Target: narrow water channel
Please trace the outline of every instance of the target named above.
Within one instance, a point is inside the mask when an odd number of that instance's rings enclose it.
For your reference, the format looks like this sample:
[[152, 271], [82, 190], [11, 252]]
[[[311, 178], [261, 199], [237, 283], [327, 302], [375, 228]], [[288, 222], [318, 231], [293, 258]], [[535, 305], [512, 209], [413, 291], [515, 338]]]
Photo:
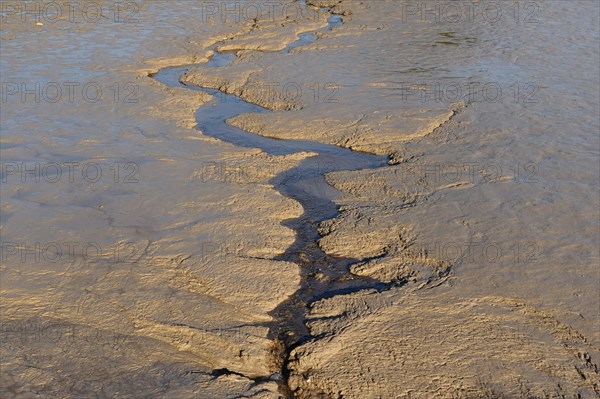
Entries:
[[[287, 357], [293, 348], [312, 338], [304, 323], [308, 307], [314, 301], [339, 294], [364, 289], [385, 289], [389, 285], [367, 278], [353, 276], [349, 272], [349, 266], [358, 260], [332, 257], [325, 254], [318, 245], [319, 235], [317, 231], [320, 222], [335, 217], [339, 212], [334, 200], [339, 196], [339, 192], [327, 184], [324, 176], [331, 171], [353, 171], [386, 166], [388, 160], [384, 157], [355, 152], [340, 147], [302, 140], [281, 140], [258, 136], [226, 124], [227, 120], [246, 113], [268, 113], [273, 112], [235, 96], [212, 89], [183, 84], [181, 79], [192, 65], [164, 68], [151, 77], [169, 87], [180, 87], [212, 94], [214, 98], [198, 110], [196, 115], [197, 127], [203, 134], [245, 148], [258, 148], [270, 155], [287, 155], [300, 152], [313, 152], [318, 155], [306, 159], [295, 167], [276, 176], [270, 181], [281, 194], [298, 201], [305, 211], [300, 218], [287, 221], [283, 223], [296, 232], [296, 241], [277, 259], [297, 263], [301, 268], [301, 287], [294, 295], [272, 312], [275, 321], [271, 327], [271, 337], [281, 343], [281, 353], [275, 353], [282, 365], [281, 376], [277, 378], [284, 396], [293, 397], [287, 386]], [[220, 42], [212, 47], [214, 54], [205, 66], [217, 68], [228, 65], [236, 59], [236, 52], [218, 52]], [[317, 32], [300, 34], [298, 40], [290, 44], [283, 52], [313, 43], [318, 39]], [[342, 16], [335, 15], [328, 18], [328, 26], [321, 30], [330, 30], [343, 24]]]

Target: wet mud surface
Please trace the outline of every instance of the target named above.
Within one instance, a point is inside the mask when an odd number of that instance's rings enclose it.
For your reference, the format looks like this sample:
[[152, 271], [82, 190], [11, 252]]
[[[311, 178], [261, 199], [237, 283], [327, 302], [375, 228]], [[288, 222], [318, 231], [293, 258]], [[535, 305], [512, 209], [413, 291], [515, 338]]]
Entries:
[[[288, 385], [289, 371], [287, 367], [288, 356], [293, 348], [309, 340], [311, 335], [305, 324], [307, 314], [310, 304], [318, 300], [367, 289], [384, 290], [391, 286], [371, 278], [351, 275], [350, 268], [358, 259], [329, 256], [322, 251], [317, 241], [322, 237], [318, 232], [319, 224], [338, 215], [339, 207], [333, 200], [339, 197], [339, 193], [325, 181], [325, 174], [335, 171], [355, 171], [389, 166], [387, 157], [352, 151], [341, 147], [302, 140], [284, 140], [258, 136], [244, 131], [228, 124], [228, 120], [247, 113], [259, 114], [273, 112], [258, 105], [247, 102], [237, 96], [225, 93], [218, 90], [185, 84], [184, 76], [192, 65], [163, 68], [150, 76], [168, 87], [181, 87], [210, 94], [215, 97], [196, 112], [197, 127], [203, 134], [241, 147], [258, 148], [267, 154], [275, 156], [289, 155], [299, 152], [311, 152], [317, 154], [304, 160], [294, 167], [278, 175], [270, 181], [280, 193], [299, 202], [305, 212], [298, 218], [283, 223], [297, 233], [296, 240], [285, 253], [276, 259], [296, 263], [301, 267], [302, 280], [300, 289], [271, 313], [275, 319], [270, 336], [278, 343], [274, 355], [280, 359], [274, 360], [282, 366], [280, 386], [283, 393], [288, 397], [293, 397]], [[328, 20], [328, 27], [313, 33], [303, 33], [281, 53], [286, 53], [317, 41], [317, 33], [343, 25], [343, 17], [334, 14]], [[205, 66], [217, 68], [231, 64], [236, 57], [234, 52], [218, 52], [220, 42], [211, 47], [214, 53]]]

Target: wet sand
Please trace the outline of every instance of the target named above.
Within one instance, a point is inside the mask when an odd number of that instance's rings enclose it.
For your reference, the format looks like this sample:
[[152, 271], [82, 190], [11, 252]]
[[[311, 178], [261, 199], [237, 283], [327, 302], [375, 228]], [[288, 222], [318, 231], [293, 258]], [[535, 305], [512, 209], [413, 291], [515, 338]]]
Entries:
[[[15, 24], [2, 31], [2, 80], [95, 80], [107, 87], [115, 82], [139, 84], [141, 101], [64, 102], [6, 101], [3, 105], [3, 162], [19, 166], [26, 162], [93, 162], [106, 172], [123, 167], [137, 183], [126, 185], [121, 175], [100, 179], [25, 180], [3, 168], [2, 223], [2, 394], [8, 397], [438, 397], [598, 397], [599, 316], [598, 219], [598, 77], [598, 7], [592, 3], [543, 2], [535, 24], [477, 19], [464, 24], [424, 21], [393, 2], [314, 2], [299, 5], [309, 11], [315, 5], [331, 9], [278, 20], [191, 24], [189, 2], [149, 3], [143, 26], [99, 24], [79, 26], [73, 32]], [[453, 96], [454, 85], [436, 102], [427, 91], [438, 84], [495, 84], [509, 93], [497, 99], [478, 88], [472, 96]], [[63, 68], [26, 68], [17, 62], [19, 54], [38, 54]], [[96, 249], [93, 256], [76, 251], [74, 257], [50, 256], [56, 248], [73, 242]], [[266, 82], [302, 86], [303, 96], [259, 90]], [[49, 30], [61, 47], [46, 46], [35, 29]], [[95, 54], [85, 67], [72, 61], [86, 59], [88, 43], [95, 43]], [[315, 81], [322, 92], [311, 91]]]

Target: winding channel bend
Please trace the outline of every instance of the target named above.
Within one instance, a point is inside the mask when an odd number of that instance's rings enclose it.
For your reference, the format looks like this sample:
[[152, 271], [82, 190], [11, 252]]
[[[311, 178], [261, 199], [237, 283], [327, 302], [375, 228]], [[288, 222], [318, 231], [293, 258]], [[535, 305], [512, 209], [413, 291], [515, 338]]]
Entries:
[[[168, 87], [181, 87], [204, 92], [214, 96], [213, 100], [201, 107], [196, 113], [197, 127], [203, 134], [241, 147], [258, 148], [270, 155], [287, 155], [300, 152], [313, 152], [318, 154], [303, 161], [297, 166], [278, 175], [269, 182], [283, 195], [298, 201], [304, 209], [304, 214], [299, 218], [283, 223], [296, 231], [296, 242], [278, 259], [300, 264], [302, 278], [300, 289], [290, 298], [271, 313], [275, 320], [270, 327], [271, 337], [282, 344], [282, 352], [275, 354], [282, 365], [281, 375], [270, 379], [278, 381], [282, 395], [286, 397], [294, 397], [287, 385], [289, 374], [287, 367], [288, 358], [292, 349], [312, 338], [304, 323], [309, 304], [319, 299], [368, 288], [380, 290], [385, 289], [387, 285], [368, 278], [352, 276], [347, 269], [356, 259], [336, 258], [326, 255], [320, 248], [317, 241], [320, 237], [317, 231], [320, 222], [337, 216], [339, 212], [334, 200], [339, 196], [339, 192], [326, 183], [324, 175], [333, 171], [353, 171], [387, 166], [386, 157], [354, 152], [340, 147], [302, 140], [280, 140], [257, 136], [227, 124], [227, 120], [246, 113], [268, 113], [272, 111], [247, 102], [236, 96], [224, 93], [218, 90], [183, 84], [182, 79], [189, 68], [202, 65], [217, 68], [231, 64], [237, 57], [235, 52], [219, 52], [218, 47], [224, 42], [219, 42], [210, 48], [215, 52], [208, 63], [164, 68], [150, 76]], [[331, 30], [343, 24], [343, 17], [334, 14], [328, 20], [328, 26], [317, 31], [303, 34], [280, 53], [286, 53], [296, 48], [314, 43], [318, 32]], [[325, 7], [322, 11], [331, 11]]]

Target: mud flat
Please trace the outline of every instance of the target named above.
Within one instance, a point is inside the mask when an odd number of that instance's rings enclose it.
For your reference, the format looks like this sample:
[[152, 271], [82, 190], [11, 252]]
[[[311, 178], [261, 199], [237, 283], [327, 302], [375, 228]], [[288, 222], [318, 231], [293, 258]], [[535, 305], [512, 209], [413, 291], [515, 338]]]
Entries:
[[[269, 313], [300, 288], [300, 272], [296, 264], [278, 259], [296, 240], [295, 231], [281, 223], [303, 214], [300, 204], [279, 194], [268, 181], [312, 155], [300, 152], [271, 155], [254, 148], [241, 149], [196, 131], [195, 111], [213, 99], [209, 94], [164, 86], [147, 76], [165, 66], [209, 61], [212, 44], [249, 29], [252, 23], [205, 23], [199, 9], [185, 2], [147, 2], [136, 13], [137, 20], [117, 23], [110, 17], [91, 23], [76, 23], [63, 18], [52, 23], [23, 23], [19, 16], [2, 26], [2, 82], [55, 88], [69, 82], [101, 88], [103, 96], [92, 102], [85, 92], [49, 98], [44, 91], [24, 99], [17, 92], [2, 103], [2, 162], [11, 168], [2, 170], [2, 365], [1, 396], [9, 398], [104, 397], [278, 397], [280, 365], [274, 362], [274, 341], [269, 333], [274, 319]], [[271, 25], [299, 27], [293, 20], [267, 20]], [[114, 2], [101, 2], [108, 14]], [[297, 39], [296, 31], [287, 33], [290, 43]], [[35, 170], [27, 179], [21, 173], [24, 169]]]
[[[483, 20], [461, 25], [404, 19], [401, 10], [390, 2], [368, 3], [345, 1], [334, 4], [332, 12], [344, 15], [344, 27], [320, 34], [320, 40], [286, 54], [245, 51], [241, 40], [239, 58], [219, 70], [202, 66], [189, 70], [184, 82], [217, 89], [278, 112], [237, 115], [228, 123], [253, 134], [282, 139], [315, 141], [390, 157], [390, 167], [355, 171], [333, 170], [325, 179], [344, 195], [336, 200], [341, 215], [320, 224], [320, 248], [327, 256], [350, 260], [350, 274], [381, 282], [386, 289], [330, 292], [327, 298], [311, 303], [307, 324], [311, 338], [291, 352], [289, 387], [298, 397], [598, 397], [598, 278], [597, 183], [593, 183], [598, 142], [597, 131], [598, 81], [591, 72], [598, 69], [597, 37], [590, 37], [585, 30], [598, 20], [598, 7], [582, 2], [581, 24], [559, 34], [550, 27], [566, 18], [567, 3], [554, 2], [541, 11], [535, 25], [510, 20], [491, 25]], [[263, 82], [307, 82], [300, 97], [255, 90]], [[336, 101], [316, 101], [310, 84], [329, 82]], [[569, 68], [559, 67], [558, 59], [568, 55], [573, 59], [585, 56], [591, 63], [571, 65], [581, 79], [574, 79]], [[491, 84], [504, 90], [505, 96], [491, 97], [481, 87]], [[456, 95], [456, 87], [479, 87], [469, 94]], [[517, 84], [528, 92], [511, 93]], [[570, 38], [578, 38], [576, 46], [569, 46]], [[436, 98], [439, 83], [445, 92]]]
[[[119, 185], [113, 179], [42, 184], [13, 179], [3, 184], [2, 243], [96, 243], [102, 251], [70, 258], [13, 254], [2, 262], [2, 395], [9, 397], [322, 397], [365, 398], [598, 397], [599, 315], [597, 150], [598, 146], [598, 38], [598, 7], [591, 3], [547, 2], [536, 14], [539, 24], [523, 24], [510, 20], [494, 24], [479, 18], [464, 24], [407, 19], [395, 2], [317, 2], [309, 4], [332, 7], [328, 14], [343, 15], [343, 25], [329, 31], [326, 18], [222, 24], [191, 23], [188, 2], [151, 3], [143, 26], [105, 24], [68, 30], [15, 25], [3, 32], [2, 74], [7, 80], [60, 79], [47, 62], [68, 66], [63, 79], [97, 80], [108, 87], [116, 80], [139, 82], [143, 102], [122, 104], [8, 102], [3, 105], [3, 161], [94, 162], [107, 167], [132, 162], [139, 166], [139, 184]], [[466, 85], [496, 83], [511, 95], [498, 98], [446, 94], [440, 102], [421, 97], [438, 83]], [[96, 42], [95, 57], [48, 46], [37, 29], [75, 47]], [[302, 96], [258, 90], [265, 82], [301, 85]], [[516, 101], [510, 85], [531, 83], [538, 102]], [[197, 92], [178, 85], [183, 70], [164, 67], [193, 64], [182, 81], [205, 89]], [[34, 53], [39, 69], [18, 64]]]

